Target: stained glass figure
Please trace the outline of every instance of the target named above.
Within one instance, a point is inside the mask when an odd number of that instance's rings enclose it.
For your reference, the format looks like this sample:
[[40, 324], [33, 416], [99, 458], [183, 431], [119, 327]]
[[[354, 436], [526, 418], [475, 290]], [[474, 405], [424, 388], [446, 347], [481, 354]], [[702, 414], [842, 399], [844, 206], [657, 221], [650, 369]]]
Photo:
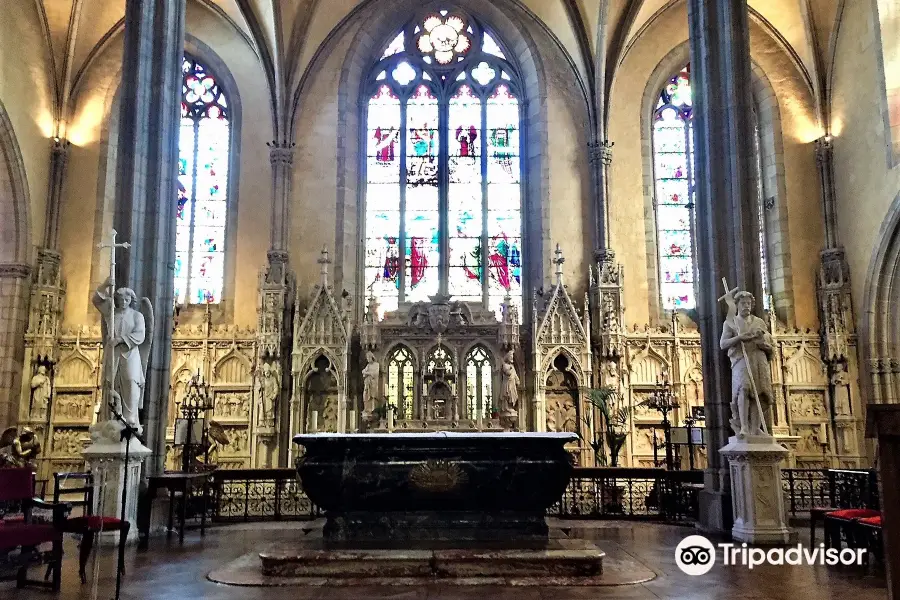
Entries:
[[466, 360], [466, 407], [467, 417], [471, 419], [477, 419], [477, 411], [481, 409], [481, 414], [484, 419], [489, 419], [493, 413], [492, 398], [492, 368], [488, 352], [482, 346], [477, 346], [468, 353]]
[[186, 55], [182, 66], [183, 78], [179, 143], [177, 204], [176, 211], [176, 254], [174, 280], [175, 298], [178, 303], [219, 303], [221, 299], [224, 277], [224, 261], [228, 187], [228, 172], [231, 137], [228, 102], [215, 77], [201, 63]]
[[387, 381], [388, 385], [387, 403], [397, 409], [401, 419], [413, 419], [414, 381], [414, 363], [411, 352], [407, 348], [400, 346], [391, 353], [388, 365]]
[[370, 74], [368, 90], [365, 235], [366, 239], [365, 282], [384, 310], [394, 310], [402, 303], [422, 301], [439, 292], [484, 307], [497, 309], [507, 294], [519, 303], [521, 296], [521, 237], [520, 92], [515, 67], [507, 61], [497, 42], [475, 21], [445, 9], [409, 25], [392, 42]]

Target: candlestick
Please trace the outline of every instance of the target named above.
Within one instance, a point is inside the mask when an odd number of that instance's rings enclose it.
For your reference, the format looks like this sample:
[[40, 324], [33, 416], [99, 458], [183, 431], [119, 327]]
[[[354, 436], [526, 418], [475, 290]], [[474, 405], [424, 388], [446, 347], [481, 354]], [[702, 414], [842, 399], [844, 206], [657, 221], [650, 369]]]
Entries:
[[351, 433], [356, 432], [357, 428], [357, 410], [349, 410], [349, 421], [348, 428]]
[[392, 405], [388, 404], [387, 407], [387, 414], [388, 432], [392, 432], [394, 428], [394, 413]]
[[310, 433], [317, 433], [318, 427], [318, 411], [312, 410], [310, 417]]

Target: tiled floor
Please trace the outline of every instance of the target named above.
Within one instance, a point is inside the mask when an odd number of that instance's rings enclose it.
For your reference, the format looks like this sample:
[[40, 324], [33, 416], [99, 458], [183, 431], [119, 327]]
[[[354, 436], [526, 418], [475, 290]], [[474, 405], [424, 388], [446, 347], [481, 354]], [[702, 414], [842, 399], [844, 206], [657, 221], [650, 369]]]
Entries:
[[[454, 586], [435, 584], [407, 587], [396, 586], [323, 588], [295, 586], [279, 588], [230, 587], [206, 581], [207, 572], [271, 542], [291, 540], [300, 535], [299, 524], [262, 524], [221, 527], [212, 530], [202, 539], [198, 533], [188, 533], [184, 546], [164, 538], [151, 540], [151, 550], [142, 554], [129, 549], [122, 598], [145, 600], [160, 599], [256, 600], [357, 599], [399, 599], [554, 600], [606, 598], [641, 600], [665, 599], [694, 600], [718, 599], [737, 600], [783, 599], [788, 600], [881, 600], [887, 597], [881, 576], [863, 575], [859, 569], [796, 566], [744, 568], [717, 566], [705, 576], [692, 577], [682, 574], [674, 562], [674, 548], [684, 536], [695, 532], [691, 529], [656, 524], [606, 521], [602, 522], [556, 522], [561, 527], [572, 528], [570, 536], [591, 539], [610, 554], [627, 552], [658, 573], [656, 579], [645, 584], [607, 587], [522, 588]], [[77, 549], [73, 541], [67, 540], [62, 589], [58, 595], [37, 588], [17, 590], [14, 583], [0, 582], [0, 600], [55, 598], [68, 600], [92, 598], [92, 583], [80, 585], [77, 575]], [[111, 549], [103, 549], [100, 555], [100, 571], [96, 598], [112, 599], [114, 587], [114, 555]]]

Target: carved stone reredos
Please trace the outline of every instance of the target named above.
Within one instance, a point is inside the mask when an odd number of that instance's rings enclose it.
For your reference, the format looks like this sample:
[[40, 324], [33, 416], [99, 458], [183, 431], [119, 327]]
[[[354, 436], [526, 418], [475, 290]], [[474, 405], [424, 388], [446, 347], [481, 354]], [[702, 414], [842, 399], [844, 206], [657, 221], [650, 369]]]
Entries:
[[453, 300], [448, 296], [438, 294], [431, 297], [429, 302], [419, 302], [408, 305], [401, 305], [397, 311], [386, 313], [380, 324], [385, 327], [407, 326], [412, 328], [418, 332], [435, 334], [464, 329], [472, 326], [491, 325], [496, 325], [497, 321], [493, 313], [480, 307], [473, 307], [465, 302]]

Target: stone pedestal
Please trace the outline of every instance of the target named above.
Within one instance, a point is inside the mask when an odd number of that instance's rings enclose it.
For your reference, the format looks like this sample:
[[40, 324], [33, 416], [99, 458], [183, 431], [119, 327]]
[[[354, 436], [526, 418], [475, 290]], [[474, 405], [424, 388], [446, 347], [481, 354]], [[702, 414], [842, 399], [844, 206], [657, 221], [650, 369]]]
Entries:
[[775, 442], [771, 436], [750, 436], [740, 439], [732, 435], [727, 445], [719, 451], [729, 462], [733, 516], [732, 540], [754, 544], [788, 544], [795, 541], [796, 535], [787, 527], [781, 482], [781, 462], [788, 454], [788, 450]]
[[[123, 484], [127, 486], [125, 516], [131, 525], [128, 537], [129, 543], [138, 539], [137, 516], [138, 495], [141, 478], [141, 465], [151, 453], [151, 451], [135, 438], [130, 440], [126, 455], [126, 443], [122, 441], [95, 440], [83, 453], [89, 471], [93, 474], [94, 484], [94, 514], [121, 518]], [[124, 480], [127, 468], [127, 482]]]

